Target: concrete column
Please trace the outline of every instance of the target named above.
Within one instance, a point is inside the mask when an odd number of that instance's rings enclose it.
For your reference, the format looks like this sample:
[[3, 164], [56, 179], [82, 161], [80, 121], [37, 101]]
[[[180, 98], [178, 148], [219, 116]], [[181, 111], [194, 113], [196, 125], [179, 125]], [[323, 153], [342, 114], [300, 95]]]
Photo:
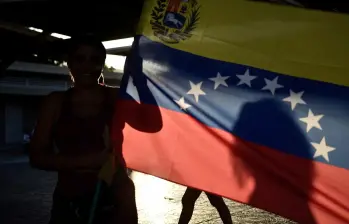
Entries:
[[5, 143], [8, 144], [15, 144], [22, 143], [23, 141], [23, 125], [22, 118], [23, 120], [22, 110], [22, 106], [19, 104], [15, 104], [7, 103], [5, 107]]

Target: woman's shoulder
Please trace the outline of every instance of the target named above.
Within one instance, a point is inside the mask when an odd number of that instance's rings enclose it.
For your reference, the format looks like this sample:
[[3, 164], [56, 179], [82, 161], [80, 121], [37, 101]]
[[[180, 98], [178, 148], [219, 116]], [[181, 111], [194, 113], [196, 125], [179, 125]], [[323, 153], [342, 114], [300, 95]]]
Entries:
[[113, 101], [117, 100], [119, 93], [119, 87], [106, 86], [103, 88], [105, 88], [108, 94], [110, 99]]
[[63, 101], [67, 91], [54, 91], [47, 95], [46, 96], [43, 100], [42, 105], [42, 109], [47, 110], [55, 110], [60, 107], [60, 106]]
[[52, 123], [57, 117], [59, 113], [65, 95], [65, 91], [56, 91], [47, 95], [43, 98], [39, 112], [38, 119], [39, 117], [38, 124], [45, 124]]
[[47, 96], [46, 94], [46, 99], [54, 100], [58, 100], [62, 98], [63, 98], [63, 96], [70, 90], [65, 90], [67, 91], [54, 91], [50, 93]]
[[46, 96], [44, 100], [46, 102], [50, 104], [55, 104], [63, 100], [64, 98], [64, 97], [68, 91], [68, 90], [66, 91], [56, 91], [52, 92], [47, 95]]

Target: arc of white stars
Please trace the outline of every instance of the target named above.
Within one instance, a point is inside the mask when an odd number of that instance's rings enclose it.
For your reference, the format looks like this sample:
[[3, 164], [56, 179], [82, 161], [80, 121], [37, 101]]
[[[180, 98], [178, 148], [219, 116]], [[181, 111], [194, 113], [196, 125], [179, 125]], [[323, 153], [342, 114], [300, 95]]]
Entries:
[[321, 156], [328, 162], [329, 162], [329, 152], [331, 152], [335, 150], [335, 148], [333, 147], [328, 146], [326, 143], [326, 141], [325, 137], [323, 137], [320, 143], [311, 142], [316, 151], [314, 154], [313, 158], [315, 158]]
[[214, 90], [215, 90], [221, 85], [228, 87], [227, 83], [226, 82], [227, 79], [231, 77], [227, 76], [220, 76], [222, 75], [218, 72], [216, 77], [212, 78], [210, 78], [208, 79], [214, 82]]
[[272, 80], [269, 80], [265, 78], [264, 79], [266, 83], [266, 85], [261, 89], [264, 90], [269, 90], [272, 94], [273, 96], [275, 93], [276, 89], [282, 88], [285, 86], [278, 84], [278, 77], [276, 77]]
[[199, 96], [202, 95], [206, 95], [206, 93], [205, 92], [201, 90], [201, 86], [203, 82], [198, 82], [200, 83], [195, 84], [190, 81], [189, 81], [191, 88], [187, 93], [187, 94], [191, 94], [194, 95], [196, 102], [200, 101], [199, 100]]
[[189, 108], [191, 107], [191, 105], [186, 103], [184, 97], [182, 97], [178, 100], [174, 100], [181, 109], [185, 111]]
[[296, 93], [291, 90], [290, 91], [290, 96], [286, 98], [283, 99], [283, 101], [289, 102], [291, 103], [291, 107], [293, 111], [297, 105], [298, 104], [306, 104], [306, 103], [302, 98], [303, 93], [304, 95], [304, 91], [303, 91]]
[[313, 127], [318, 129], [322, 130], [322, 128], [319, 122], [322, 118], [324, 115], [322, 114], [318, 115], [314, 115], [310, 108], [307, 117], [301, 118], [299, 120], [307, 124], [307, 132], [309, 132]]
[[236, 75], [240, 80], [238, 84], [237, 85], [237, 86], [245, 84], [250, 87], [251, 87], [251, 81], [257, 78], [257, 76], [252, 76], [251, 77], [250, 72], [248, 68], [243, 75]]

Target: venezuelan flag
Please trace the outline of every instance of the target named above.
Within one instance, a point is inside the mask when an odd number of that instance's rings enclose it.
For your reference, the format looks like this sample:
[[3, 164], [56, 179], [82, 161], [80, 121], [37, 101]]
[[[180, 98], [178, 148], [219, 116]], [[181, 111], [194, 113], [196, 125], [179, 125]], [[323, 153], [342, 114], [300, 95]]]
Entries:
[[[114, 129], [124, 129], [123, 151], [128, 167], [178, 183], [207, 191], [272, 212], [302, 223], [340, 224], [349, 223], [349, 67], [348, 59], [349, 45], [349, 15], [246, 0], [150, 0], [145, 3], [140, 23], [139, 34], [136, 38], [121, 89], [121, 97], [118, 103], [121, 113], [115, 118]], [[161, 113], [162, 129], [154, 132], [138, 130], [124, 120], [132, 120], [139, 102], [150, 111], [158, 107]], [[132, 81], [132, 75], [146, 75], [147, 86], [155, 100], [151, 100], [138, 92]], [[143, 120], [150, 121], [157, 118], [144, 116]]]

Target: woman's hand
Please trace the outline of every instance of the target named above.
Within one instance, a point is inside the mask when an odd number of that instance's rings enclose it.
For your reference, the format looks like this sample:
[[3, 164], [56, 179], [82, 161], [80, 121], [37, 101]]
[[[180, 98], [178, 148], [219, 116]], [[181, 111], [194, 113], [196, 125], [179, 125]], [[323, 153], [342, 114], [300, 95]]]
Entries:
[[82, 170], [87, 172], [90, 171], [98, 171], [110, 160], [113, 151], [112, 142], [110, 138], [110, 134], [108, 126], [106, 125], [104, 130], [103, 137], [105, 149], [102, 151], [93, 152], [89, 152], [80, 157], [83, 164], [83, 167], [87, 167], [87, 171], [86, 169]]
[[81, 156], [80, 159], [79, 159], [82, 164], [83, 167], [87, 169], [98, 170], [106, 163], [109, 158], [110, 154], [110, 150], [108, 149], [106, 149], [102, 151], [93, 152], [89, 152]]

